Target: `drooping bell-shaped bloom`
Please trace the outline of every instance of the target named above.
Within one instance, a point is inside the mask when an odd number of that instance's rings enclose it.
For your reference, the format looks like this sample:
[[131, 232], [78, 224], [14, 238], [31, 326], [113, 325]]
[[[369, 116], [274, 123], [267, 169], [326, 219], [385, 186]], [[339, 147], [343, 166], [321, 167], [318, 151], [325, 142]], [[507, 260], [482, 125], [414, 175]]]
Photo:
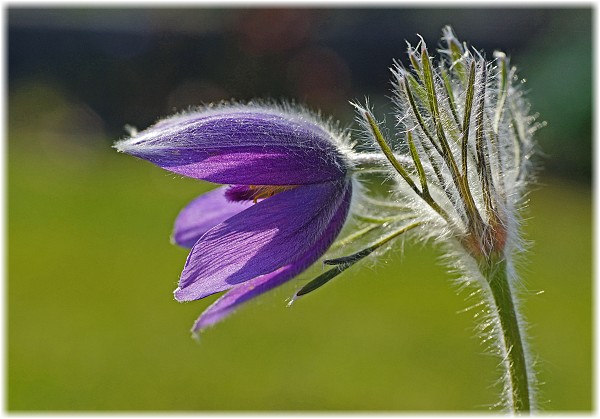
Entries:
[[290, 107], [285, 108], [260, 105], [231, 105], [205, 109], [168, 118], [116, 145], [118, 150], [149, 161], [169, 171], [189, 177], [227, 185], [200, 196], [183, 209], [176, 220], [173, 236], [174, 243], [191, 248], [174, 297], [179, 301], [197, 300], [218, 292], [229, 290], [200, 316], [192, 330], [196, 332], [217, 322], [230, 313], [240, 304], [285, 282], [302, 272], [322, 256], [340, 232], [348, 214], [352, 193], [352, 187], [344, 135], [308, 112]]

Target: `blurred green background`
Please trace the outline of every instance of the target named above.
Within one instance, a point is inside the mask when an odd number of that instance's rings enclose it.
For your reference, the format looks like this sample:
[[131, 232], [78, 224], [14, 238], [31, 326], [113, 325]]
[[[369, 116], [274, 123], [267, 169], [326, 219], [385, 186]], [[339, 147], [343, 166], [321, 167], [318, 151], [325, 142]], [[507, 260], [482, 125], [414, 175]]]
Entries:
[[213, 186], [178, 177], [110, 149], [113, 141], [124, 136], [126, 123], [143, 129], [158, 118], [191, 105], [231, 98], [292, 97], [350, 124], [354, 115], [347, 101], [368, 95], [379, 110], [388, 110], [389, 67], [394, 58], [405, 60], [405, 39], [415, 43], [419, 32], [431, 46], [437, 45], [443, 24], [452, 24], [459, 37], [490, 53], [495, 49], [507, 51], [527, 82], [533, 107], [549, 125], [536, 135], [544, 153], [541, 180], [532, 192], [525, 230], [533, 245], [521, 270], [527, 289], [524, 308], [540, 380], [540, 403], [547, 412], [592, 410], [592, 119], [592, 10], [588, 8], [540, 9], [405, 9], [262, 9], [8, 8], [8, 162], [7, 407], [9, 411], [264, 411], [487, 411], [497, 400], [497, 359], [486, 354], [473, 332], [474, 322], [464, 295], [457, 296], [433, 249], [405, 243], [393, 257], [356, 268], [287, 309], [286, 301], [306, 275], [250, 304], [194, 342], [188, 334], [193, 320], [217, 297], [186, 304], [176, 304], [171, 295], [188, 252], [168, 243], [172, 222], [178, 211], [192, 198]]

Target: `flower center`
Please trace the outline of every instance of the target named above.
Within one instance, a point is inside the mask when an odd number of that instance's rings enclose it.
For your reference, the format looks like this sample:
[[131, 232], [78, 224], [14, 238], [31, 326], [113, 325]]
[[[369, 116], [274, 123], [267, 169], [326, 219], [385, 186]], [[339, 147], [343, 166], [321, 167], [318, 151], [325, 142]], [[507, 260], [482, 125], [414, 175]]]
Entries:
[[253, 202], [256, 204], [259, 199], [265, 199], [273, 196], [278, 193], [288, 190], [295, 189], [296, 185], [277, 186], [265, 185], [250, 185], [249, 188], [250, 189]]
[[296, 188], [299, 185], [232, 185], [226, 190], [225, 195], [227, 199], [232, 202], [247, 201], [252, 200], [255, 204], [260, 200], [266, 199], [275, 195], [278, 193]]

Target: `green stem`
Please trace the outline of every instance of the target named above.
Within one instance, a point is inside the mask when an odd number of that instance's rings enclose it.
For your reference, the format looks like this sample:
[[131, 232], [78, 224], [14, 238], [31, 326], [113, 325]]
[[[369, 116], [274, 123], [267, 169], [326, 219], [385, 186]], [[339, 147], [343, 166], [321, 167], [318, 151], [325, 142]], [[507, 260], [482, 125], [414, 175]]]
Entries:
[[504, 361], [509, 382], [509, 404], [513, 413], [526, 414], [530, 412], [530, 399], [531, 395], [524, 347], [511, 288], [507, 275], [507, 264], [505, 259], [498, 261], [488, 261], [483, 267], [482, 272], [487, 278], [494, 301], [496, 310], [500, 323], [502, 339], [500, 343], [505, 357]]

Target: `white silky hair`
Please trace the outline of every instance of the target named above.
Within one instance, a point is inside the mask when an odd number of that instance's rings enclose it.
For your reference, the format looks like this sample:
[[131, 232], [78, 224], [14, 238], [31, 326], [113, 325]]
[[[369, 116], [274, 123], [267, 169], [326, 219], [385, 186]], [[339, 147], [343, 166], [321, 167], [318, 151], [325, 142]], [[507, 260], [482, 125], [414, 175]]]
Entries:
[[[507, 278], [515, 296], [517, 322], [522, 332], [526, 330], [526, 323], [521, 314], [519, 296], [524, 290], [524, 285], [517, 275], [517, 268], [522, 262], [520, 256], [529, 245], [522, 237], [521, 228], [528, 189], [535, 180], [536, 168], [533, 159], [536, 147], [532, 134], [545, 124], [536, 122], [537, 115], [532, 115], [523, 90], [523, 84], [504, 53], [494, 52], [494, 59], [489, 61], [479, 52], [459, 42], [451, 28], [443, 28], [440, 62], [431, 61], [423, 39], [414, 49], [409, 43], [408, 53], [411, 64], [409, 70], [397, 61], [391, 70], [396, 123], [393, 136], [383, 128], [379, 135], [372, 125], [383, 126], [375, 117], [367, 99], [364, 105], [352, 103], [356, 109], [361, 141], [371, 143], [370, 151], [378, 149], [378, 135], [383, 136], [398, 162], [412, 179], [413, 186], [388, 162], [382, 163], [379, 171], [386, 183], [391, 184], [388, 195], [371, 199], [366, 188], [358, 198], [355, 207], [381, 218], [398, 213], [407, 214], [411, 221], [417, 220], [421, 225], [406, 234], [411, 240], [423, 243], [433, 242], [441, 251], [441, 260], [453, 275], [457, 290], [468, 292], [469, 309], [477, 320], [476, 330], [485, 348], [500, 358], [500, 365], [510, 362], [498, 315], [488, 281], [481, 272], [480, 259], [492, 251], [500, 253], [506, 262]], [[456, 180], [461, 178], [453, 170], [451, 159], [461, 173], [467, 168], [463, 177], [474, 206], [484, 226], [491, 226], [491, 234], [478, 236], [474, 247], [481, 249], [481, 254], [465, 245], [464, 238], [468, 236], [473, 210]], [[523, 342], [533, 410], [538, 383], [533, 360], [525, 332]], [[508, 408], [513, 402], [507, 379], [503, 379], [504, 386], [501, 399], [497, 406]], [[439, 211], [426, 203], [415, 189], [425, 196], [423, 181], [427, 184], [430, 198], [439, 206]], [[380, 237], [393, 228], [400, 229], [407, 223], [400, 221], [380, 231]], [[393, 256], [394, 245], [388, 244], [381, 249]], [[413, 142], [419, 161], [412, 156], [409, 140]], [[428, 87], [426, 70], [430, 71], [432, 83]], [[431, 89], [435, 94], [435, 101], [431, 102]], [[465, 128], [464, 122], [468, 122], [468, 137]], [[509, 366], [501, 368], [508, 374]], [[361, 161], [360, 153], [354, 160]], [[370, 241], [377, 242], [377, 236]]]

